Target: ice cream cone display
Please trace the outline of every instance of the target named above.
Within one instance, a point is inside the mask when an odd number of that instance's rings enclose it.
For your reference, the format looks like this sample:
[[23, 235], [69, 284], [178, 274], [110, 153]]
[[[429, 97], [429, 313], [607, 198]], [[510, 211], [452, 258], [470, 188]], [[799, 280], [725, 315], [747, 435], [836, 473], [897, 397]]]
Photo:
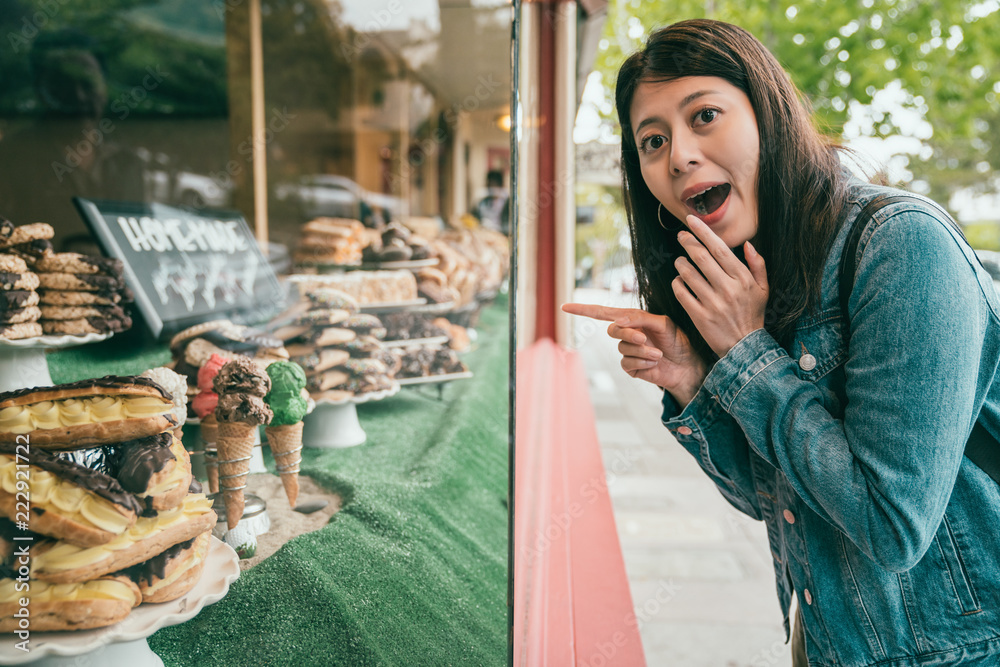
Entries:
[[303, 394], [306, 384], [306, 376], [302, 367], [292, 362], [274, 362], [265, 369], [271, 380], [271, 390], [265, 397], [265, 401], [273, 412], [273, 417], [269, 426], [265, 427], [265, 433], [290, 506], [295, 507], [299, 491], [298, 477], [301, 459], [303, 425], [302, 421], [308, 406]]
[[216, 444], [219, 470], [219, 485], [226, 501], [227, 523], [230, 530], [237, 525], [243, 513], [245, 487], [255, 440], [256, 429], [261, 425], [270, 423], [274, 414], [262, 398], [271, 390], [271, 381], [267, 373], [247, 357], [239, 357], [225, 364], [214, 378], [213, 387], [219, 397], [215, 412], [218, 423], [218, 436]]

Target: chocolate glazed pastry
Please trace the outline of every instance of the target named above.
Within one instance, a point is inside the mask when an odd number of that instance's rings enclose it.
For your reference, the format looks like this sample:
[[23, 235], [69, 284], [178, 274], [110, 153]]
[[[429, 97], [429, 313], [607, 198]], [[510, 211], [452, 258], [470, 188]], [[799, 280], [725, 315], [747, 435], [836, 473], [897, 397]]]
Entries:
[[181, 443], [169, 431], [160, 434], [126, 442], [120, 444], [121, 458], [117, 479], [124, 489], [137, 495], [144, 508], [142, 516], [155, 516], [156, 512], [171, 509], [180, 504], [187, 493], [191, 482], [190, 460]]
[[[45, 451], [32, 448], [26, 456], [23, 445], [0, 443], [0, 477], [13, 479], [17, 465], [27, 459], [30, 470], [29, 480], [32, 502], [28, 523], [33, 531], [56, 538], [80, 547], [98, 546], [109, 542], [133, 525], [142, 509], [135, 497], [123, 489], [117, 481], [108, 475], [56, 457]], [[0, 486], [0, 514], [18, 520], [17, 495]], [[60, 500], [58, 505], [53, 501], [57, 496]]]
[[138, 585], [143, 597], [143, 602], [158, 603], [177, 599], [191, 590], [197, 582], [202, 572], [210, 540], [210, 532], [205, 532], [198, 536], [170, 547], [158, 555], [144, 562], [128, 568], [119, 573], [126, 576]]

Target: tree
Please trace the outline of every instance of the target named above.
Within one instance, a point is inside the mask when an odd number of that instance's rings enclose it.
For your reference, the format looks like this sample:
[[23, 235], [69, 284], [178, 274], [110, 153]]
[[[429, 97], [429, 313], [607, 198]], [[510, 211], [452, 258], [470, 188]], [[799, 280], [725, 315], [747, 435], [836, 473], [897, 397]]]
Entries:
[[[900, 156], [910, 174], [903, 178], [913, 188], [945, 203], [956, 189], [970, 188], [980, 193], [1000, 193], [1000, 40], [995, 33], [1000, 26], [1000, 6], [995, 2], [959, 0], [820, 0], [802, 3], [788, 0], [679, 0], [669, 3], [646, 0], [613, 0], [596, 62], [608, 100], [613, 100], [616, 71], [626, 55], [640, 48], [651, 30], [685, 18], [706, 17], [732, 22], [752, 32], [774, 53], [813, 108], [817, 125], [841, 140], [851, 112], [863, 137], [913, 136], [912, 129], [893, 116], [868, 106], [881, 91], [898, 89], [902, 107], [922, 117], [932, 129], [930, 136], [915, 135], [921, 145], [916, 154]], [[606, 122], [618, 124], [608, 104], [602, 111]]]

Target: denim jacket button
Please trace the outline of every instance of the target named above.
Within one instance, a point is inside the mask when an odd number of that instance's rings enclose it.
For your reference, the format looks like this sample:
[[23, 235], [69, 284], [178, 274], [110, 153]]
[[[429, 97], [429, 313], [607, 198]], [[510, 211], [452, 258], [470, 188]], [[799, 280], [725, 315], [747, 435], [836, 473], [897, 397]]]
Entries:
[[677, 429], [677, 433], [683, 435], [688, 436], [686, 435], [691, 435], [693, 431], [690, 427], [684, 426], [682, 426]]
[[795, 519], [794, 514], [790, 510], [786, 509], [783, 512], [783, 516], [786, 521], [790, 524], [795, 524]]
[[802, 370], [808, 372], [812, 370], [816, 367], [817, 363], [816, 357], [811, 354], [807, 353], [800, 357], [799, 361], [799, 365]]
[[805, 588], [804, 593], [804, 598], [807, 604], [811, 606], [813, 601], [812, 596], [809, 590]]

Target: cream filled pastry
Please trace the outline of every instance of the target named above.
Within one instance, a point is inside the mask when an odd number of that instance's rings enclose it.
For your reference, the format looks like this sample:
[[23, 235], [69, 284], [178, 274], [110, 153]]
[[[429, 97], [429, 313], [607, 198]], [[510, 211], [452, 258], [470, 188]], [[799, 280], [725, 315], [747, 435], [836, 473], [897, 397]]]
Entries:
[[38, 580], [59, 583], [82, 582], [144, 562], [174, 545], [192, 538], [214, 527], [218, 517], [211, 508], [212, 502], [204, 494], [189, 493], [179, 507], [158, 513], [155, 517], [140, 517], [132, 527], [112, 541], [96, 547], [83, 548], [60, 541], [43, 543], [31, 550], [31, 576]]
[[93, 447], [151, 435], [177, 426], [177, 419], [173, 416], [174, 403], [170, 394], [153, 380], [143, 377], [107, 377], [48, 387], [26, 389], [0, 394], [0, 442], [16, 442], [19, 436], [29, 435], [31, 446], [59, 450], [73, 450]]
[[[32, 450], [25, 460], [24, 450], [18, 451], [17, 445], [0, 443], [0, 515], [18, 521], [18, 496], [26, 493], [31, 502], [27, 523], [31, 531], [62, 540], [77, 547], [90, 547], [107, 543], [133, 526], [142, 508], [134, 496], [123, 489], [115, 479], [101, 472], [56, 457], [42, 450]], [[29, 467], [23, 468], [26, 459]]]
[[22, 612], [21, 601], [26, 599], [31, 632], [82, 630], [104, 627], [122, 621], [143, 599], [137, 585], [125, 576], [110, 576], [80, 583], [60, 584], [32, 581], [26, 586], [10, 578], [0, 579], [0, 633], [10, 633], [22, 628], [16, 615]]

